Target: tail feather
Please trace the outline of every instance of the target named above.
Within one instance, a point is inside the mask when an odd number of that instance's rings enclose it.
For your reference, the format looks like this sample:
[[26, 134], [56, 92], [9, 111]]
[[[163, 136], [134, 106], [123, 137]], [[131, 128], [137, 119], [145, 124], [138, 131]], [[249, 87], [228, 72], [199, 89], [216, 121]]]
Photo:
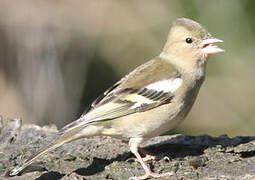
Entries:
[[37, 153], [33, 155], [25, 161], [25, 162], [11, 170], [9, 173], [9, 176], [13, 176], [17, 175], [21, 172], [28, 166], [33, 163], [33, 161], [46, 153], [64, 144], [83, 137], [85, 136], [80, 136], [82, 135], [78, 132], [81, 131], [81, 127], [79, 128], [73, 129], [73, 130], [58, 137], [49, 145], [45, 148]]

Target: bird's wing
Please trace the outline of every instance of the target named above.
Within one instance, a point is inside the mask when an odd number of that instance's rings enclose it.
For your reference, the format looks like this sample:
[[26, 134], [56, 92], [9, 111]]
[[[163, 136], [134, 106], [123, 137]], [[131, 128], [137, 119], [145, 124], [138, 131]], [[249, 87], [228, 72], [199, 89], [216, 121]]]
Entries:
[[110, 88], [101, 96], [92, 103], [88, 111], [83, 114], [81, 118], [66, 126], [59, 131], [60, 134], [64, 133], [77, 127], [86, 125], [90, 123], [114, 119], [120, 117], [128, 115], [133, 113], [146, 111], [162, 105], [170, 103], [174, 96], [174, 91], [178, 89], [182, 85], [182, 80], [180, 75], [177, 70], [174, 69], [172, 65], [160, 59], [155, 59], [139, 67], [130, 73]]

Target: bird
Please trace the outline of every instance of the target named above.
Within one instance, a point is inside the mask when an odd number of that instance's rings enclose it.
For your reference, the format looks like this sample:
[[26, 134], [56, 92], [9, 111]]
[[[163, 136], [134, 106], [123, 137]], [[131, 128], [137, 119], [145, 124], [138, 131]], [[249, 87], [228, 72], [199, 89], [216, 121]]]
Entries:
[[158, 178], [173, 175], [173, 172], [163, 173], [159, 173], [153, 172], [142, 157], [140, 152], [149, 155], [146, 151], [140, 148], [140, 144], [144, 141], [156, 136], [158, 136], [174, 128], [182, 122], [190, 111], [195, 101], [206, 74], [206, 67], [208, 55], [223, 52], [225, 51], [213, 43], [224, 42], [214, 37], [201, 25], [196, 21], [186, 18], [178, 18], [172, 24], [164, 47], [161, 53], [154, 58], [139, 66], [129, 73], [107, 90], [93, 102], [85, 112], [75, 121], [65, 126], [57, 132], [57, 137], [46, 147], [13, 169], [9, 171], [9, 176], [16, 176], [36, 159], [42, 155], [66, 143], [79, 139], [94, 136], [109, 136], [122, 139], [128, 142], [130, 150], [135, 156], [145, 171], [145, 175], [131, 177], [131, 179], [141, 180], [151, 178]]

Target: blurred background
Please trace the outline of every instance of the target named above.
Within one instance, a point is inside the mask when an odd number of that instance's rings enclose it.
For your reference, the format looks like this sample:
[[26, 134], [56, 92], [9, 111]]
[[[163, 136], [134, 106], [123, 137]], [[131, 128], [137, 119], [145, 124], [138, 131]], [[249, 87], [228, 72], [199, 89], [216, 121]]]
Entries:
[[223, 39], [224, 43], [218, 44], [227, 52], [211, 56], [207, 68], [207, 78], [201, 90], [198, 98], [191, 112], [185, 121], [177, 128], [175, 132], [195, 135], [200, 134], [218, 135], [227, 134], [231, 136], [243, 135], [254, 135], [255, 125], [254, 117], [255, 111], [255, 103], [254, 99], [255, 91], [255, 63], [254, 59], [255, 55], [255, 1], [246, 1], [196, 0], [192, 1], [182, 0], [142, 0], [138, 1], [112, 0], [103, 1], [99, 0], [79, 0], [73, 1], [69, 0], [24, 0], [16, 1], [0, 0], [0, 114], [5, 118], [21, 117], [24, 123], [35, 123], [39, 125], [56, 124], [59, 128], [79, 117], [89, 103], [112, 84], [137, 66], [158, 55], [163, 47], [172, 21], [179, 17], [185, 17], [193, 19], [205, 26], [211, 34], [218, 38]]

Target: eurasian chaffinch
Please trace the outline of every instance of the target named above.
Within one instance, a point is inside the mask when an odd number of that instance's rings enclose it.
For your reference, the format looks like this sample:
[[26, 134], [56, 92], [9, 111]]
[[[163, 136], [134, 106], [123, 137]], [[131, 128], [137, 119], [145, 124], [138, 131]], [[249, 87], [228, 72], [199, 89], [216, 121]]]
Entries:
[[173, 175], [171, 172], [163, 174], [154, 173], [144, 161], [138, 151], [140, 143], [149, 138], [160, 135], [176, 127], [187, 115], [193, 105], [202, 84], [205, 78], [205, 72], [208, 54], [214, 54], [224, 51], [212, 43], [223, 41], [213, 37], [198, 23], [192, 20], [184, 18], [178, 18], [173, 24], [171, 28], [165, 45], [160, 55], [140, 66], [128, 74], [110, 88], [101, 96], [94, 101], [86, 112], [77, 120], [67, 125], [58, 132], [58, 137], [48, 146], [43, 150], [34, 155], [23, 163], [10, 171], [9, 175], [12, 176], [16, 175], [33, 162], [37, 158], [45, 153], [71, 141], [86, 137], [99, 135], [110, 136], [124, 139], [129, 141], [130, 150], [136, 157], [144, 169], [145, 175], [138, 177], [134, 177], [134, 179], [146, 179], [150, 177], [159, 177]]

